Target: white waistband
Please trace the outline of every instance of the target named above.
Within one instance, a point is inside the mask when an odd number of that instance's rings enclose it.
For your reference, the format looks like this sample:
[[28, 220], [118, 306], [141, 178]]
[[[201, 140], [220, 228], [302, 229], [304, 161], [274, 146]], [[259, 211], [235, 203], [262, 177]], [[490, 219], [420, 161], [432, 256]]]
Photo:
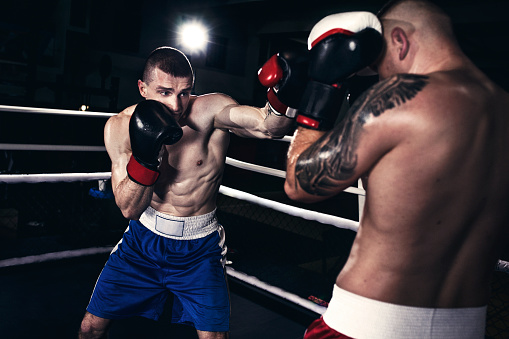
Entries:
[[164, 237], [180, 240], [190, 240], [204, 237], [218, 230], [219, 226], [216, 215], [216, 209], [208, 213], [199, 216], [179, 217], [163, 213], [156, 210], [149, 206], [140, 217], [139, 222], [154, 233]]
[[427, 308], [404, 306], [369, 299], [344, 290], [335, 285], [333, 295], [327, 310], [323, 315], [323, 319], [328, 326], [345, 335], [358, 339], [380, 339], [384, 338], [397, 339], [418, 338], [422, 339], [429, 338], [446, 338], [450, 339], [457, 338], [484, 338], [487, 306], [471, 308]]

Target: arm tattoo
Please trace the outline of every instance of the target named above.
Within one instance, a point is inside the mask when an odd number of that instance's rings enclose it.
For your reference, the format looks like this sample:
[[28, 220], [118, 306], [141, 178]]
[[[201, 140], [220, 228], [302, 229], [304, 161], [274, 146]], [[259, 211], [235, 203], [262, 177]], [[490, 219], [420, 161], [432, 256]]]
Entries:
[[401, 74], [378, 83], [363, 93], [349, 110], [344, 121], [322, 137], [299, 156], [295, 169], [296, 180], [307, 193], [326, 196], [337, 186], [338, 182], [350, 179], [354, 174], [357, 164], [357, 147], [364, 125], [369, 119], [378, 117], [386, 111], [401, 105], [415, 97], [424, 87], [428, 82], [428, 77], [420, 75]]

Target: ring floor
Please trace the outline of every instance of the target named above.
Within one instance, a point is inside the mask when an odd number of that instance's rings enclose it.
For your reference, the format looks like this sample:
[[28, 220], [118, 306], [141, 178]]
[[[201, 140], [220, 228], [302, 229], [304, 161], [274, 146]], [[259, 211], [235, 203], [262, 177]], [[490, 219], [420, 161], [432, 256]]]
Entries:
[[[0, 329], [1, 337], [7, 339], [18, 339], [33, 338], [42, 339], [77, 338], [77, 332], [95, 282], [107, 258], [107, 255], [94, 255], [83, 257], [0, 269]], [[307, 326], [317, 315], [260, 293], [230, 277], [229, 280], [231, 296], [231, 315], [230, 338], [235, 339], [263, 338], [268, 339], [301, 339]], [[198, 338], [193, 327], [169, 324], [168, 315], [164, 313], [159, 321], [148, 320], [141, 317], [117, 321], [112, 324], [109, 338], [139, 339], [177, 338], [181, 339]]]

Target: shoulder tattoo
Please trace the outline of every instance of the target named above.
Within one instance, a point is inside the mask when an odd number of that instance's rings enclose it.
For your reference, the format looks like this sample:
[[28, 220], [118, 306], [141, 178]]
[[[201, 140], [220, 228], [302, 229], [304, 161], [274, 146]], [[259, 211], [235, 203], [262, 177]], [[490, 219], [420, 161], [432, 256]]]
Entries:
[[357, 164], [357, 152], [358, 142], [363, 130], [363, 125], [370, 119], [378, 117], [386, 111], [401, 105], [415, 97], [425, 86], [428, 82], [428, 76], [405, 74], [401, 74], [380, 82], [376, 84], [362, 94], [351, 107], [343, 121], [332, 130], [321, 138], [300, 155], [297, 161], [295, 169], [296, 180], [307, 193], [325, 196], [330, 195], [339, 182], [350, 179], [354, 174]]

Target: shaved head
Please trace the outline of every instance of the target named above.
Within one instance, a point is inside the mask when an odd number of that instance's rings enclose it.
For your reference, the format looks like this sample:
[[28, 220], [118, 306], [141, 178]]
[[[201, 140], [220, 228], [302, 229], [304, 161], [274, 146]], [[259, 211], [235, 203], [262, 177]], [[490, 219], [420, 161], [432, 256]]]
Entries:
[[381, 9], [377, 15], [384, 25], [384, 28], [388, 30], [398, 25], [411, 33], [418, 32], [421, 38], [425, 40], [431, 39], [442, 38], [454, 41], [455, 39], [450, 18], [444, 11], [432, 2], [424, 0], [395, 0], [389, 2]]
[[166, 47], [159, 47], [152, 52], [147, 59], [144, 69], [142, 81], [149, 83], [153, 80], [154, 69], [159, 69], [165, 73], [177, 77], [188, 78], [186, 77], [194, 78], [194, 74], [190, 63], [186, 55], [177, 49], [164, 46]]

